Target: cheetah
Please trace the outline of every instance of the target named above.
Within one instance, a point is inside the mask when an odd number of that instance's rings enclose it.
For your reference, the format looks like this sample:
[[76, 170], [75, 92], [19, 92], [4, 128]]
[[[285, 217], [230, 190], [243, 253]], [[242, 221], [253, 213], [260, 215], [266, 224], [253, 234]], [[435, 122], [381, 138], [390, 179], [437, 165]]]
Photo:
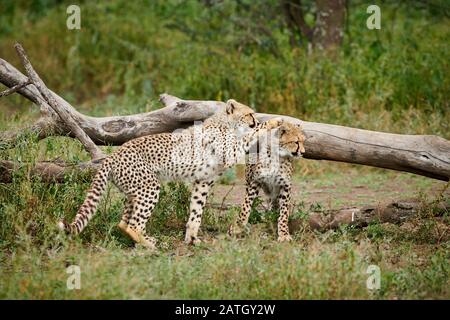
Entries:
[[[72, 223], [59, 222], [58, 227], [70, 234], [77, 234], [81, 232], [95, 213], [97, 206], [109, 180], [113, 182], [126, 196], [126, 202], [122, 218], [118, 227], [135, 242], [151, 249], [155, 249], [156, 240], [145, 232], [145, 225], [159, 199], [161, 181], [184, 181], [192, 184], [192, 191], [190, 203], [190, 214], [186, 225], [185, 242], [189, 244], [198, 244], [200, 240], [197, 235], [201, 222], [203, 209], [209, 192], [216, 178], [239, 161], [255, 142], [261, 129], [270, 128], [270, 125], [260, 126], [251, 108], [234, 100], [230, 99], [223, 110], [208, 119], [201, 125], [194, 125], [189, 128], [172, 132], [145, 136], [128, 141], [115, 152], [104, 160], [100, 169], [96, 174], [85, 200]], [[273, 121], [271, 125], [278, 125], [278, 121]]]
[[270, 210], [280, 210], [277, 229], [279, 242], [288, 241], [292, 239], [289, 233], [288, 222], [290, 211], [290, 201], [293, 166], [293, 159], [298, 158], [305, 152], [304, 145], [305, 137], [300, 127], [289, 122], [283, 121], [274, 140], [277, 143], [265, 143], [266, 147], [259, 148], [256, 161], [249, 160], [245, 168], [246, 182], [246, 193], [239, 216], [235, 224], [230, 226], [228, 232], [231, 235], [236, 235], [241, 233], [247, 224], [254, 199], [255, 199], [261, 188], [270, 199]]

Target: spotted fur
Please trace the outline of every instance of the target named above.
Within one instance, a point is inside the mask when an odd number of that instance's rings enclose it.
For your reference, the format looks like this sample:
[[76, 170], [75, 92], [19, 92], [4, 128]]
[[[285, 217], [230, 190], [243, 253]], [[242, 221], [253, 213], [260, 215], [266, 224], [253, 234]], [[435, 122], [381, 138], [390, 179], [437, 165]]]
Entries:
[[185, 243], [199, 243], [198, 232], [206, 199], [215, 179], [227, 169], [237, 163], [255, 141], [260, 130], [252, 109], [233, 100], [229, 100], [224, 112], [219, 112], [199, 126], [195, 125], [182, 131], [145, 136], [127, 142], [116, 152], [104, 160], [101, 168], [97, 173], [88, 192], [85, 200], [71, 224], [61, 222], [59, 226], [72, 235], [80, 233], [94, 214], [98, 203], [105, 189], [109, 179], [128, 197], [119, 228], [133, 240], [150, 248], [155, 248], [155, 239], [144, 232], [146, 223], [159, 199], [161, 181], [169, 180], [187, 181], [193, 184], [190, 206], [190, 215], [186, 226]]
[[246, 169], [246, 194], [242, 204], [240, 214], [235, 224], [230, 226], [229, 230], [229, 234], [234, 235], [241, 233], [247, 225], [252, 205], [261, 188], [270, 199], [270, 210], [280, 210], [278, 221], [278, 241], [288, 241], [292, 239], [289, 233], [288, 222], [291, 206], [290, 202], [293, 166], [292, 159], [300, 157], [305, 152], [304, 145], [305, 138], [300, 127], [287, 122], [282, 122], [275, 135], [270, 138], [276, 140], [276, 144], [271, 141], [257, 151], [257, 159], [249, 159]]

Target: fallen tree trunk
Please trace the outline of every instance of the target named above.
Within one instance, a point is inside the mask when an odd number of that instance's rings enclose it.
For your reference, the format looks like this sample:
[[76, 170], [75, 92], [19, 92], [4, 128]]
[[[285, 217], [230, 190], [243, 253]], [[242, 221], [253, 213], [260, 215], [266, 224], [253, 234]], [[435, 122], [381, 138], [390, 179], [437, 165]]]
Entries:
[[[292, 233], [302, 229], [306, 225], [312, 230], [324, 231], [332, 229], [336, 229], [342, 226], [346, 226], [365, 227], [372, 223], [387, 223], [400, 224], [408, 220], [423, 215], [433, 209], [433, 216], [440, 216], [444, 215], [450, 211], [450, 202], [437, 198], [438, 199], [429, 203], [421, 201], [418, 199], [405, 199], [376, 205], [372, 205], [361, 207], [350, 207], [320, 211], [311, 211], [305, 219], [293, 219], [289, 221], [289, 228]], [[228, 210], [239, 205], [228, 203], [207, 203], [208, 207], [219, 210]], [[268, 210], [265, 206], [261, 205], [256, 209], [261, 212]]]
[[[304, 157], [309, 159], [328, 160], [360, 164], [409, 172], [441, 180], [448, 181], [450, 177], [450, 142], [440, 137], [428, 135], [407, 135], [384, 133], [334, 125], [303, 121], [292, 117], [282, 116], [288, 120], [302, 125], [306, 136]], [[173, 131], [175, 129], [189, 126], [195, 121], [202, 121], [224, 107], [225, 103], [218, 101], [206, 101], [184, 100], [165, 94], [161, 95], [161, 102], [166, 106], [156, 111], [134, 115], [96, 118], [87, 116], [80, 113], [61, 97], [52, 92], [55, 99], [97, 145], [111, 144], [118, 145], [137, 137], [150, 134]], [[64, 135], [75, 136], [69, 127], [48, 104], [39, 91], [33, 84], [17, 89], [17, 92], [41, 106], [42, 117], [35, 123], [26, 129], [38, 132], [38, 138], [44, 138], [51, 135]], [[28, 78], [4, 60], [0, 59], [0, 82], [10, 88], [29, 82]], [[12, 147], [20, 136], [23, 131], [7, 131], [0, 134], [0, 149]], [[265, 114], [257, 114], [258, 118], [263, 121], [279, 115]]]

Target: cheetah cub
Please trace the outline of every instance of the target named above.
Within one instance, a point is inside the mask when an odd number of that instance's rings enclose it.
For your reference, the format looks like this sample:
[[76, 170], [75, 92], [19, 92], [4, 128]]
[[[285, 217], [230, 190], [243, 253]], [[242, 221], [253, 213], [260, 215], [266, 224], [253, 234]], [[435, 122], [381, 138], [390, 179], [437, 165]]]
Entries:
[[159, 198], [161, 181], [184, 181], [192, 183], [193, 187], [190, 203], [190, 214], [186, 227], [185, 242], [195, 244], [200, 242], [197, 235], [200, 226], [203, 209], [208, 194], [216, 178], [228, 168], [236, 164], [243, 157], [250, 147], [257, 139], [257, 134], [263, 126], [259, 126], [252, 109], [233, 100], [228, 100], [224, 111], [218, 112], [201, 125], [195, 125], [189, 128], [171, 133], [154, 134], [134, 139], [121, 146], [118, 150], [103, 161], [101, 168], [95, 176], [86, 198], [72, 223], [59, 222], [59, 227], [72, 235], [81, 232], [95, 213], [99, 201], [106, 188], [109, 179], [126, 195], [127, 200], [121, 222], [117, 226], [133, 240], [151, 249], [155, 248], [155, 239], [144, 232], [146, 224]]
[[270, 199], [270, 210], [280, 210], [278, 221], [278, 242], [290, 241], [291, 237], [289, 233], [288, 222], [291, 206], [290, 202], [291, 190], [291, 184], [293, 168], [293, 159], [301, 157], [301, 154], [305, 152], [304, 145], [305, 138], [300, 127], [285, 121], [281, 121], [279, 130], [271, 137], [271, 141], [262, 141], [266, 144], [258, 148], [255, 159], [250, 158], [246, 166], [246, 194], [242, 204], [240, 214], [235, 224], [230, 226], [228, 233], [231, 235], [236, 235], [242, 233], [243, 229], [247, 225], [252, 205], [254, 200], [258, 194], [261, 188]]

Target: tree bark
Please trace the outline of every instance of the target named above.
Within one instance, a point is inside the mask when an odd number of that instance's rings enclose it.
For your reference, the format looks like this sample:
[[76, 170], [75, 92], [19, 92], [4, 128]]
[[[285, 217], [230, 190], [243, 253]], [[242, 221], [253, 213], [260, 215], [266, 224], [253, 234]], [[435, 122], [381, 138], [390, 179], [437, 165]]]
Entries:
[[316, 18], [316, 25], [314, 29], [312, 42], [314, 47], [324, 50], [334, 50], [340, 46], [343, 38], [346, 7], [346, 0], [316, 0], [317, 11]]
[[[334, 125], [303, 121], [292, 117], [283, 116], [286, 120], [302, 125], [306, 136], [304, 158], [320, 160], [329, 160], [360, 164], [409, 172], [441, 180], [448, 181], [450, 177], [450, 142], [440, 137], [427, 135], [407, 135], [384, 133]], [[74, 120], [97, 145], [111, 144], [120, 145], [131, 139], [150, 134], [172, 131], [176, 129], [192, 125], [194, 121], [204, 120], [225, 107], [225, 103], [218, 101], [207, 101], [185, 100], [166, 94], [161, 95], [160, 101], [166, 106], [156, 111], [134, 115], [96, 118], [83, 115], [62, 98], [52, 92], [58, 104], [63, 106]], [[51, 135], [65, 135], [74, 136], [71, 130], [48, 104], [34, 85], [29, 85], [16, 91], [41, 106], [42, 118], [29, 128], [39, 133], [39, 138], [44, 138]], [[9, 88], [27, 81], [26, 77], [4, 60], [0, 60], [0, 81]], [[9, 131], [0, 133], [0, 148], [7, 148], [13, 146], [23, 131]], [[258, 118], [263, 121], [279, 115], [267, 114], [257, 114]]]
[[297, 45], [296, 35], [305, 37], [311, 43], [313, 48], [315, 48], [326, 51], [332, 51], [340, 46], [343, 38], [344, 33], [345, 17], [347, 9], [346, 0], [316, 0], [315, 3], [317, 10], [315, 20], [315, 25], [311, 28], [305, 21], [301, 0], [281, 0], [281, 4], [283, 8], [287, 26], [291, 33], [291, 37], [290, 41], [293, 46]]

